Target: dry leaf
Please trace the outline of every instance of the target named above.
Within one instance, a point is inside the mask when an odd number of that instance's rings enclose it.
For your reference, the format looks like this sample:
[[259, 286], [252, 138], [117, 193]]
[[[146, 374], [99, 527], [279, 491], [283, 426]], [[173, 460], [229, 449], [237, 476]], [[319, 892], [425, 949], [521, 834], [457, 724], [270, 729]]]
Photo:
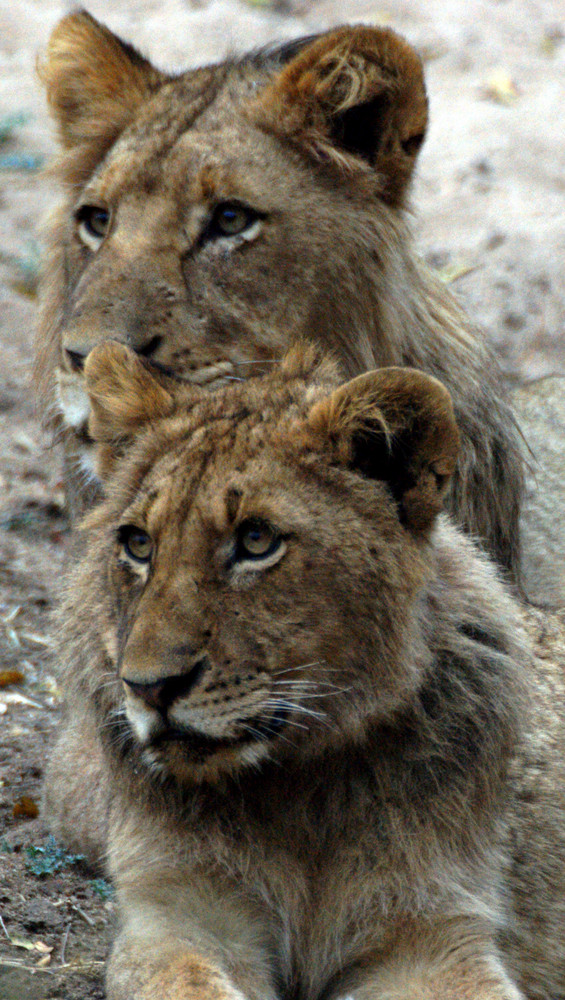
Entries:
[[17, 633], [13, 627], [9, 626], [5, 629], [9, 644], [12, 648], [17, 649], [21, 648], [21, 644], [18, 637]]
[[41, 691], [56, 698], [61, 698], [62, 696], [61, 690], [56, 680], [53, 676], [49, 675], [44, 677], [41, 686]]
[[20, 670], [14, 669], [9, 670], [4, 670], [0, 671], [0, 688], [6, 687], [13, 684], [17, 684], [24, 680], [24, 675]]
[[26, 631], [21, 631], [20, 634], [23, 639], [34, 644], [44, 647], [49, 647], [53, 645], [53, 641], [49, 637]]
[[43, 707], [40, 703], [36, 702], [20, 693], [14, 692], [5, 692], [0, 697], [0, 705], [17, 704], [25, 705], [39, 709], [43, 709]]
[[31, 951], [36, 951], [44, 955], [48, 955], [53, 951], [53, 947], [47, 945], [43, 942], [39, 940], [34, 941], [15, 935], [10, 935], [9, 938], [11, 944], [16, 947]]
[[20, 936], [11, 935], [9, 938], [11, 944], [16, 947], [31, 951], [35, 950], [35, 944], [30, 940], [19, 937]]
[[519, 98], [519, 91], [514, 81], [507, 71], [500, 69], [492, 72], [485, 82], [485, 93], [488, 98], [502, 104], [509, 105]]
[[14, 804], [12, 812], [14, 818], [18, 818], [35, 819], [39, 813], [38, 807], [34, 800], [28, 796], [23, 796]]
[[444, 283], [450, 284], [469, 273], [470, 273], [477, 269], [478, 265], [477, 264], [461, 262], [455, 262], [444, 267], [438, 272], [439, 276]]
[[7, 614], [3, 616], [3, 621], [7, 624], [14, 620], [21, 610], [21, 606], [14, 606]]
[[49, 946], [40, 940], [35, 941], [35, 950], [45, 955], [51, 954], [53, 950], [53, 946]]

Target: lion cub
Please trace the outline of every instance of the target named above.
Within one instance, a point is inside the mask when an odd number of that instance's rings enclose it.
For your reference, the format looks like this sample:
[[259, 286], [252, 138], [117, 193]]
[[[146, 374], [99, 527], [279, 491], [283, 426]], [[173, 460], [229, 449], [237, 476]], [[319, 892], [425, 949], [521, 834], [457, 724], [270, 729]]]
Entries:
[[120, 925], [106, 972], [109, 1000], [509, 1000], [565, 997], [565, 718], [563, 677], [533, 667], [517, 609], [489, 561], [439, 513], [457, 458], [459, 437], [448, 392], [433, 378], [411, 369], [381, 368], [341, 385], [335, 368], [309, 348], [296, 349], [269, 375], [208, 393], [157, 378], [127, 346], [105, 342], [90, 353], [84, 373], [91, 406], [90, 427], [106, 497], [83, 523], [88, 551], [70, 577], [62, 613], [60, 654], [70, 722], [52, 762], [46, 801], [54, 828], [90, 851], [104, 851], [117, 892]]

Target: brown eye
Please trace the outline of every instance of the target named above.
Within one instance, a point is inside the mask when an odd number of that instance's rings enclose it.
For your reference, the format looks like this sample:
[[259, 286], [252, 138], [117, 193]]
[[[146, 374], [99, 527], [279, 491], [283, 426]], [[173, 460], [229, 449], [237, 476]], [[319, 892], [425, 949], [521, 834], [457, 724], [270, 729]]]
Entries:
[[149, 563], [153, 550], [153, 544], [151, 538], [144, 530], [132, 525], [123, 525], [118, 530], [118, 541], [123, 548], [126, 555], [137, 562], [142, 563]]
[[252, 210], [236, 203], [224, 203], [217, 206], [212, 217], [210, 228], [210, 236], [231, 236], [241, 234], [252, 225], [258, 218], [258, 214]]
[[78, 234], [84, 243], [94, 249], [98, 247], [107, 234], [109, 229], [110, 221], [110, 215], [109, 211], [99, 206], [84, 205], [77, 211]]
[[257, 559], [272, 555], [280, 545], [282, 540], [273, 527], [266, 522], [259, 519], [250, 519], [242, 523], [238, 529], [236, 552], [236, 560]]

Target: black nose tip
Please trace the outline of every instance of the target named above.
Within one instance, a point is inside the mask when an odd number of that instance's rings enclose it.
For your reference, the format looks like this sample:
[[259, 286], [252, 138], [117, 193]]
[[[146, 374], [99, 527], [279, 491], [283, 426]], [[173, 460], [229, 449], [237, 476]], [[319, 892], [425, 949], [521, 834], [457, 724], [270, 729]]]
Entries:
[[206, 662], [203, 658], [193, 666], [188, 673], [164, 678], [156, 682], [148, 683], [141, 683], [123, 678], [130, 690], [150, 707], [161, 711], [165, 710], [176, 700], [189, 694], [199, 681], [204, 671]]
[[83, 370], [86, 354], [78, 351], [77, 350], [65, 349], [65, 354], [71, 369], [71, 371], [78, 372]]
[[[142, 342], [134, 338], [125, 337], [124, 342], [128, 344], [139, 356], [151, 359], [159, 349], [163, 339], [160, 335], [156, 335]], [[70, 348], [65, 348], [65, 354], [68, 366], [72, 372], [79, 372], [83, 370], [86, 358], [89, 352], [99, 341], [95, 341], [89, 346], [78, 346], [74, 345]], [[121, 339], [109, 333], [107, 335], [107, 339]]]

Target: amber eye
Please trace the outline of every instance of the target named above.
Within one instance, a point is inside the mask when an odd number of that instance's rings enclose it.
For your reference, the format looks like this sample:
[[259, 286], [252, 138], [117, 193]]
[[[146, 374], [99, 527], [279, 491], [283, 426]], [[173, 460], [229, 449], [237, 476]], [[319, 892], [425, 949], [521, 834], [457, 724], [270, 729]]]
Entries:
[[210, 236], [232, 236], [240, 234], [251, 227], [253, 223], [259, 219], [259, 215], [253, 210], [237, 203], [226, 202], [216, 206], [211, 220], [210, 231]]
[[78, 224], [78, 235], [85, 244], [93, 248], [97, 248], [108, 232], [110, 223], [110, 215], [109, 211], [99, 206], [87, 205], [83, 205], [78, 211], [76, 216]]
[[265, 521], [256, 518], [243, 521], [238, 530], [236, 545], [236, 560], [259, 559], [272, 555], [282, 545], [282, 539], [272, 526]]
[[153, 550], [153, 544], [151, 538], [144, 530], [139, 528], [134, 525], [123, 525], [118, 530], [118, 540], [126, 555], [137, 562], [142, 563], [149, 563]]

